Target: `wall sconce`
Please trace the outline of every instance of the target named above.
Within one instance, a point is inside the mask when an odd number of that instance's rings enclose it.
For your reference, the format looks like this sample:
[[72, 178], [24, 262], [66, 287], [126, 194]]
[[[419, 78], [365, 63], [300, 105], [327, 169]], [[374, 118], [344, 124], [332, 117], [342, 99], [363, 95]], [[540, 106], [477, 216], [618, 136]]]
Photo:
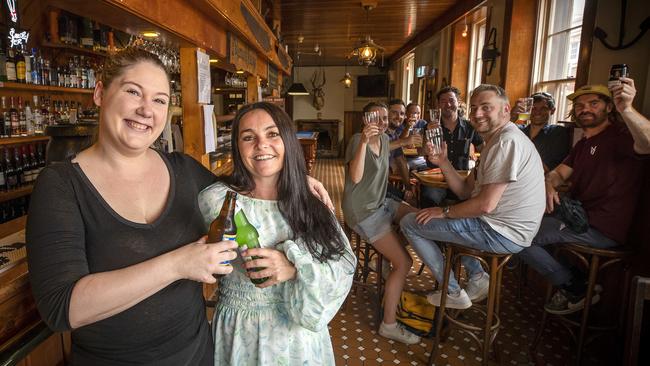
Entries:
[[491, 28], [487, 41], [482, 50], [481, 57], [486, 67], [486, 75], [491, 75], [493, 69], [496, 61], [496, 58], [500, 56], [501, 54], [496, 45], [496, 38], [497, 34], [496, 32], [496, 28]]
[[346, 60], [344, 77], [339, 81], [344, 84], [345, 88], [350, 88], [352, 84], [352, 78], [350, 74], [347, 69], [349, 58], [348, 56], [346, 59]]
[[467, 18], [465, 15], [464, 22], [464, 28], [461, 34], [461, 36], [465, 38], [468, 34], [468, 29]]
[[351, 76], [349, 72], [346, 72], [344, 76], [340, 81], [340, 82], [344, 84], [345, 88], [350, 88], [352, 85], [352, 80]]

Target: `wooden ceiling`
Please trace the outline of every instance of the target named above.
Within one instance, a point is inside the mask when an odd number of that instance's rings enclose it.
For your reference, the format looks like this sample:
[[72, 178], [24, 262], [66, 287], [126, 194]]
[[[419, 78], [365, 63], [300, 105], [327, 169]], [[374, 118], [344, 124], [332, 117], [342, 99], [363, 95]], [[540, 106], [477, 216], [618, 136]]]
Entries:
[[[440, 30], [441, 26], [434, 23], [439, 19], [449, 22], [449, 12], [458, 13], [457, 9], [465, 3], [470, 7], [467, 11], [476, 5], [476, 1], [460, 0], [392, 0], [364, 1], [378, 4], [366, 14], [361, 0], [281, 0], [281, 31], [285, 44], [289, 44], [289, 52], [295, 60], [299, 34], [304, 37], [303, 43], [299, 45], [301, 54], [299, 66], [316, 65], [344, 65], [354, 46], [368, 34], [379, 45], [386, 49], [385, 61], [388, 65], [388, 58], [418, 34], [434, 27]], [[317, 42], [323, 53], [321, 61], [317, 55], [303, 55], [302, 52], [313, 52]], [[349, 65], [357, 64], [356, 59], [351, 59]]]

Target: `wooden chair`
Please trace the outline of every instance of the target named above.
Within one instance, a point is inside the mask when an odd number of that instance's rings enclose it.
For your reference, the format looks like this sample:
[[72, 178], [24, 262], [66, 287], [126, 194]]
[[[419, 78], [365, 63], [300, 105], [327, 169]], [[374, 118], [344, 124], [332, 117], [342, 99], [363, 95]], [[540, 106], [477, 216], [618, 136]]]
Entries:
[[[357, 265], [353, 279], [353, 289], [357, 295], [360, 288], [373, 291], [375, 299], [375, 310], [377, 325], [381, 324], [382, 316], [381, 316], [384, 287], [384, 280], [382, 276], [383, 258], [382, 254], [375, 250], [373, 246], [364, 240], [353, 230], [345, 224], [344, 230], [350, 242], [357, 260]], [[376, 283], [367, 283], [370, 272], [375, 272]], [[376, 265], [374, 269], [369, 265], [372, 260], [376, 260]]]
[[[534, 355], [547, 324], [549, 315], [553, 316], [560, 321], [560, 324], [564, 325], [576, 343], [577, 348], [576, 355], [576, 364], [581, 365], [584, 345], [597, 336], [610, 332], [615, 332], [622, 329], [624, 314], [621, 310], [616, 324], [601, 326], [592, 326], [588, 324], [590, 312], [592, 306], [592, 299], [595, 294], [595, 287], [598, 276], [606, 269], [617, 263], [622, 263], [625, 279], [621, 288], [621, 299], [625, 299], [628, 291], [629, 275], [627, 268], [627, 262], [633, 253], [625, 247], [616, 247], [604, 249], [596, 248], [579, 243], [567, 243], [556, 246], [556, 252], [566, 252], [575, 256], [582, 265], [588, 269], [588, 279], [585, 303], [580, 322], [572, 320], [566, 315], [551, 314], [546, 311], [543, 312], [542, 320], [531, 346], [530, 352]], [[553, 292], [552, 285], [548, 285], [545, 303], [549, 301]], [[592, 333], [592, 337], [588, 340], [586, 338], [588, 330]], [[577, 327], [578, 336], [573, 332]]]
[[[449, 329], [458, 328], [476, 342], [482, 351], [482, 364], [488, 366], [489, 352], [501, 326], [499, 315], [500, 305], [500, 291], [502, 279], [503, 268], [512, 255], [487, 252], [465, 247], [451, 243], [445, 243], [445, 256], [444, 279], [441, 289], [441, 298], [439, 310], [436, 320], [436, 331], [432, 349], [427, 365], [433, 365], [438, 352], [438, 347], [443, 334], [443, 325], [447, 319]], [[447, 288], [449, 283], [451, 269], [455, 267], [459, 276], [460, 259], [463, 255], [475, 258], [481, 262], [487, 270], [490, 276], [488, 296], [486, 305], [473, 304], [472, 308], [477, 310], [485, 316], [485, 323], [483, 327], [479, 327], [460, 320], [446, 311]], [[498, 354], [495, 349], [495, 356], [498, 360]]]
[[632, 281], [632, 290], [629, 303], [628, 312], [627, 330], [625, 338], [624, 365], [629, 366], [638, 366], [639, 344], [640, 340], [643, 314], [645, 301], [650, 300], [650, 278], [635, 276]]

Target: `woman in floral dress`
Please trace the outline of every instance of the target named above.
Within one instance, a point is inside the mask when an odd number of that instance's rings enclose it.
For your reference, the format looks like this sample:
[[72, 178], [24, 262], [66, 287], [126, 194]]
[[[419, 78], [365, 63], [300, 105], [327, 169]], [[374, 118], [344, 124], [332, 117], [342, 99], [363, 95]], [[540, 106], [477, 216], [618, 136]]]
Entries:
[[[218, 301], [212, 325], [215, 342], [215, 365], [334, 365], [334, 357], [327, 325], [334, 316], [349, 292], [356, 263], [348, 241], [334, 215], [328, 208], [309, 192], [303, 155], [289, 116], [277, 106], [262, 102], [246, 106], [239, 111], [232, 125], [232, 137], [234, 173], [225, 183], [215, 183], [199, 194], [199, 205], [207, 226], [218, 214], [228, 190], [237, 191], [237, 207], [245, 213], [250, 223], [257, 229], [261, 248], [249, 249], [232, 262], [234, 271], [220, 280]], [[266, 278], [265, 282], [254, 286], [250, 278]], [[244, 263], [241, 256], [257, 258]], [[264, 268], [256, 272], [247, 272], [252, 268]]]

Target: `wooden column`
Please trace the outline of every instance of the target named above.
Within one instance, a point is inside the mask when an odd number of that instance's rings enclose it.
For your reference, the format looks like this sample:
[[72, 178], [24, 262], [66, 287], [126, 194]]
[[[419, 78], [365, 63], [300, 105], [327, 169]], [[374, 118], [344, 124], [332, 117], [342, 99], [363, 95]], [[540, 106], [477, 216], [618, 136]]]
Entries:
[[180, 48], [181, 80], [182, 103], [183, 113], [183, 132], [184, 152], [201, 162], [202, 157], [205, 153], [205, 144], [202, 108], [198, 101], [197, 58], [196, 53], [199, 48], [189, 47]]
[[258, 87], [257, 89], [258, 81], [258, 77], [255, 75], [249, 75], [247, 78], [247, 102], [250, 103], [254, 103], [259, 101], [258, 98]]
[[532, 73], [535, 44], [535, 37], [537, 22], [537, 6], [536, 1], [528, 0], [510, 0], [505, 3], [510, 7], [506, 11], [504, 38], [504, 44], [501, 57], [502, 79], [504, 83], [503, 87], [507, 90], [509, 96], [512, 103], [518, 98], [530, 95]]

